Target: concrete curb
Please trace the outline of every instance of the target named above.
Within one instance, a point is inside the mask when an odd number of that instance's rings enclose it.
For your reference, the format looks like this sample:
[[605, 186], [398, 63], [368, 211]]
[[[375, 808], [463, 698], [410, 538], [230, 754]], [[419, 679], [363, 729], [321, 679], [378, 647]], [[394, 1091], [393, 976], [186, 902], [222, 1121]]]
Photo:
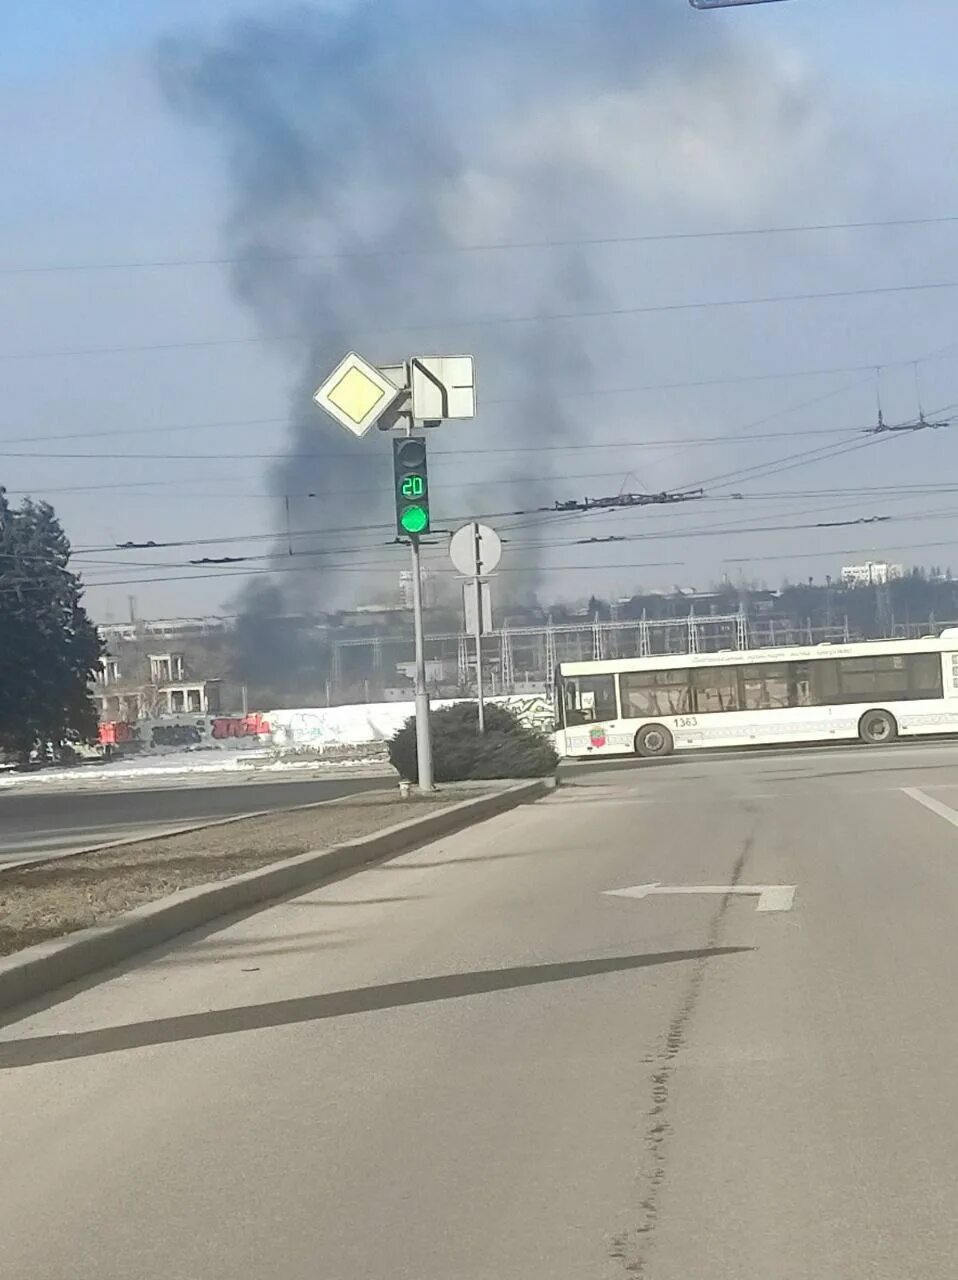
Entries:
[[121, 962], [134, 955], [228, 914], [264, 904], [298, 890], [304, 891], [333, 876], [402, 853], [543, 796], [555, 789], [555, 779], [549, 778], [520, 783], [493, 794], [455, 804], [436, 813], [398, 824], [361, 839], [277, 862], [233, 878], [184, 890], [125, 914], [108, 923], [81, 930], [50, 942], [42, 943], [0, 959], [0, 1011], [7, 1010]]

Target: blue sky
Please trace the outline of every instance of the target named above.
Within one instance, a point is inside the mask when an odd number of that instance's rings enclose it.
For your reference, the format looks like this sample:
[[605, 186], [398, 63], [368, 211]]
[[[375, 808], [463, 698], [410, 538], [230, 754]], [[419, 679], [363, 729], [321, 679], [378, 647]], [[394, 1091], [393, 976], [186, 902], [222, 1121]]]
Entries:
[[[631, 0], [619, 9], [623, 29], [581, 40], [575, 3], [470, 4], [465, 27], [444, 0], [445, 47], [437, 34], [435, 0], [381, 0], [393, 19], [381, 32], [376, 5], [326, 4], [331, 30], [379, 44], [386, 66], [420, 58], [423, 93], [396, 93], [396, 121], [381, 120], [399, 139], [407, 121], [441, 133], [449, 156], [421, 193], [370, 166], [376, 147], [342, 171], [342, 195], [310, 186], [308, 210], [276, 202], [254, 220], [240, 197], [235, 166], [248, 141], [212, 98], [176, 111], [156, 81], [156, 42], [186, 32], [206, 55], [240, 47], [234, 21], [251, 18], [277, 53], [275, 67], [250, 62], [250, 108], [264, 107], [284, 79], [283, 42], [294, 27], [287, 4], [232, 0], [184, 0], [7, 2], [0, 51], [0, 140], [9, 176], [0, 195], [3, 267], [229, 256], [257, 236], [335, 251], [357, 235], [376, 247], [433, 224], [452, 244], [958, 213], [957, 124], [952, 58], [958, 39], [958, 12], [943, 0], [800, 0], [720, 14], [691, 12], [682, 0]], [[377, 336], [372, 331], [409, 277], [389, 258], [364, 307], [345, 309], [336, 295], [358, 284], [354, 270], [292, 272], [282, 289], [246, 288], [224, 267], [5, 275], [0, 296], [2, 481], [12, 490], [50, 495], [80, 548], [121, 541], [268, 534], [277, 519], [268, 459], [290, 450], [289, 416], [304, 417], [304, 349], [284, 342], [55, 356], [57, 351], [282, 334], [301, 326], [356, 327], [351, 342], [388, 357], [421, 341], [476, 349], [486, 400], [519, 403], [529, 394], [515, 350], [533, 351], [530, 329], [504, 345], [483, 329]], [[415, 283], [408, 309], [413, 319], [567, 310], [582, 287], [606, 310], [644, 303], [958, 279], [954, 226], [805, 238], [599, 249], [566, 254], [494, 255], [451, 276], [440, 263]], [[919, 295], [556, 326], [554, 377], [572, 369], [584, 392], [629, 383], [688, 382], [904, 360], [958, 342], [953, 293]], [[790, 438], [709, 449], [624, 451], [612, 476], [609, 450], [558, 458], [543, 492], [559, 498], [612, 486], [672, 487], [800, 450], [804, 432], [864, 425], [875, 410], [874, 382], [848, 373], [599, 399], [586, 427], [593, 442], [733, 434], [764, 418]], [[671, 567], [645, 571], [634, 548], [602, 557], [622, 569], [548, 574], [544, 595], [712, 580], [754, 552], [750, 576], [834, 572], [854, 532], [670, 542]], [[302, 95], [282, 104], [309, 156], [329, 155], [328, 121], [337, 115], [358, 139], [366, 127], [358, 97], [389, 103], [388, 78], [330, 61], [323, 28], [309, 23], [322, 95], [314, 99], [305, 67]], [[758, 491], [924, 481], [947, 472], [954, 454], [947, 431], [898, 450], [875, 449], [752, 485]], [[148, 615], [191, 613], [219, 607], [235, 582], [123, 583], [120, 579], [184, 574], [123, 566], [89, 567], [91, 604], [98, 616], [122, 616], [130, 593]], [[953, 533], [946, 519], [882, 531], [879, 550], [909, 560], [947, 560], [947, 551], [907, 549]], [[474, 428], [443, 432], [447, 449], [516, 440], [512, 411], [490, 405]], [[919, 367], [927, 407], [958, 403], [958, 364], [942, 358]], [[916, 409], [914, 370], [899, 367], [880, 377], [886, 417], [907, 417]], [[498, 484], [531, 468], [512, 457], [507, 474], [446, 458], [446, 484], [484, 475], [508, 507], [523, 491]], [[570, 58], [558, 84], [531, 57], [523, 33], [536, 17], [556, 59]], [[796, 519], [812, 502], [757, 499], [744, 515]], [[702, 522], [682, 517], [647, 525], [672, 534]], [[860, 498], [848, 514], [872, 514], [876, 500]], [[464, 488], [455, 500], [464, 515], [477, 490]], [[316, 504], [304, 504], [298, 520], [316, 524]], [[237, 544], [224, 541], [206, 554], [236, 554]], [[576, 408], [562, 430], [580, 430]], [[903, 517], [922, 507], [897, 500]]]
[[[86, 0], [81, 4], [71, 0], [9, 0], [4, 8], [3, 35], [0, 64], [4, 74], [21, 77], [44, 76], [63, 70], [68, 71], [83, 59], [107, 58], [141, 49], [159, 33], [177, 25], [195, 20], [198, 6], [190, 0]], [[215, 21], [246, 10], [251, 6], [230, 0], [204, 0], [202, 7], [204, 22]]]
[[[40, 76], [70, 68], [83, 59], [105, 57], [142, 50], [157, 35], [186, 25], [209, 26], [234, 16], [268, 14], [285, 6], [246, 0], [205, 0], [201, 7], [192, 0], [83, 0], [8, 0], [4, 8], [0, 68], [4, 76]], [[949, 0], [915, 0], [907, 6], [908, 22], [900, 22], [904, 7], [899, 0], [791, 0], [787, 8], [746, 14], [708, 14], [700, 21], [759, 23], [811, 41], [819, 38], [826, 51], [855, 78], [868, 74], [869, 63], [879, 78], [888, 73], [913, 77], [917, 83], [948, 80], [953, 70], [953, 47], [945, 37], [954, 20], [954, 7]]]

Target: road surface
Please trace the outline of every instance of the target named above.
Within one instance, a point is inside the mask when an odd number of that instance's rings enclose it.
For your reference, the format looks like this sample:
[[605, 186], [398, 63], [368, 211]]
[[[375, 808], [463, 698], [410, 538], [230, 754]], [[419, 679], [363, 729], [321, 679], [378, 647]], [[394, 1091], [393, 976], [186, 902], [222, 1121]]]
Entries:
[[[554, 797], [177, 945], [9, 1023], [0, 1032], [0, 1234], [3, 1280], [636, 1280], [952, 1280], [958, 1269], [958, 946], [958, 757], [952, 747], [792, 753], [581, 773]], [[759, 912], [755, 895], [700, 893], [614, 898], [605, 891], [655, 883], [662, 887], [797, 886], [791, 910]]]
[[61, 790], [57, 786], [20, 792], [0, 790], [0, 867], [32, 859], [44, 858], [116, 840], [155, 834], [187, 825], [254, 812], [285, 809], [393, 784], [380, 776], [345, 777], [321, 780], [206, 784], [206, 779], [137, 789]]

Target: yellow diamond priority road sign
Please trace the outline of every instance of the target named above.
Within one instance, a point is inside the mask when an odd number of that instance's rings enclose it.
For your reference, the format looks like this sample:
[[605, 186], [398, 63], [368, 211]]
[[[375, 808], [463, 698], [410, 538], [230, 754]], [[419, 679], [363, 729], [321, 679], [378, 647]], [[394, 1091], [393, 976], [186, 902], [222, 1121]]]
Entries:
[[354, 352], [350, 352], [315, 392], [313, 400], [342, 426], [358, 437], [362, 437], [376, 422], [400, 394], [400, 389], [378, 369]]

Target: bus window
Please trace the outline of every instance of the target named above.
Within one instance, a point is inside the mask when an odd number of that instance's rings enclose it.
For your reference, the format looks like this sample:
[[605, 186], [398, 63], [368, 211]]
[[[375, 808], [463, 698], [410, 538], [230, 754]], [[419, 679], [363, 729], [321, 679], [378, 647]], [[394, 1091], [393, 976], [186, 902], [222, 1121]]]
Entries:
[[809, 664], [804, 662], [793, 662], [787, 664], [789, 675], [789, 699], [788, 706], [793, 707], [806, 707], [814, 705], [812, 698], [811, 678]]
[[564, 692], [563, 704], [565, 725], [570, 726], [601, 721], [615, 721], [618, 717], [614, 675], [597, 676], [565, 679], [563, 686]]
[[788, 664], [758, 664], [743, 666], [742, 671], [743, 710], [759, 710], [787, 708], [791, 705], [789, 669]]
[[692, 672], [695, 692], [696, 710], [698, 714], [717, 712], [735, 711], [739, 709], [738, 672], [734, 667], [697, 669]]
[[837, 661], [832, 659], [814, 661], [810, 664], [813, 704], [821, 706], [840, 702], [839, 665]]
[[623, 707], [623, 715], [628, 718], [652, 718], [673, 715], [689, 714], [691, 710], [690, 676], [688, 670], [654, 670], [629, 672], [620, 674], [620, 685]]
[[883, 656], [845, 659], [838, 661], [842, 702], [864, 702], [878, 698], [897, 701], [908, 698], [908, 679], [903, 655]]
[[896, 655], [876, 654], [875, 655], [814, 662], [812, 668], [816, 704], [862, 703], [880, 701], [893, 702], [921, 698], [938, 698], [942, 696], [941, 662], [937, 654]]
[[909, 655], [906, 659], [906, 665], [908, 669], [910, 694], [914, 698], [934, 699], [943, 697], [943, 686], [942, 663], [940, 657], [937, 653]]

